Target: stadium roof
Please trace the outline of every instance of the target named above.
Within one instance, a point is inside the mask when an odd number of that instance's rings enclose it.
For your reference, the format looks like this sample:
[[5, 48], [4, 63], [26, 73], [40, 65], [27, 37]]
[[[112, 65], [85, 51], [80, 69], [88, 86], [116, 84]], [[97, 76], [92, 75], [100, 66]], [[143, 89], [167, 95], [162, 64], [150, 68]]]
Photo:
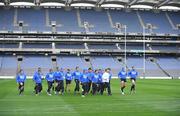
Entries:
[[[29, 5], [27, 4], [34, 5], [41, 5], [46, 4], [48, 5], [55, 4], [63, 6], [74, 6], [80, 4], [82, 6], [106, 6], [106, 5], [111, 7], [116, 6], [130, 7], [135, 5], [138, 6], [138, 5], [143, 6], [141, 5], [149, 6], [153, 8], [158, 8], [164, 6], [168, 6], [179, 7], [180, 9], [180, 0], [0, 0], [0, 3], [4, 5], [18, 5], [18, 4], [22, 5]], [[15, 3], [19, 3], [17, 4]]]

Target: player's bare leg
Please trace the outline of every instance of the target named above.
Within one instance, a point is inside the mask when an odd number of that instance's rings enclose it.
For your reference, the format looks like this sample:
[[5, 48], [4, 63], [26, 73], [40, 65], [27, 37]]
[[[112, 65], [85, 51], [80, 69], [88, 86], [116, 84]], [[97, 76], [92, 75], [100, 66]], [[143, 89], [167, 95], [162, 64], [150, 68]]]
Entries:
[[66, 90], [69, 94], [70, 92], [70, 84], [67, 84], [67, 88], [66, 89], [68, 90]]
[[134, 94], [135, 92], [135, 86], [136, 84], [134, 79], [132, 79], [131, 82], [132, 83], [130, 93], [131, 95], [133, 91]]
[[68, 84], [66, 84], [65, 88], [65, 92], [67, 92], [68, 86]]
[[125, 94], [124, 91], [125, 86], [126, 86], [124, 81], [121, 81], [121, 94], [124, 95]]

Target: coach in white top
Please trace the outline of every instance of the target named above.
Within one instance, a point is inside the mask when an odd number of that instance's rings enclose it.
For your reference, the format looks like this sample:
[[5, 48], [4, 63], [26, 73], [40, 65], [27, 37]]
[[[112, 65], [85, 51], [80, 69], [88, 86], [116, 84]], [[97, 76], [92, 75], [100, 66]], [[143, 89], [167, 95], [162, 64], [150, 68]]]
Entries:
[[113, 95], [111, 94], [110, 83], [110, 79], [111, 75], [110, 74], [110, 70], [109, 69], [105, 69], [105, 71], [102, 76], [103, 88], [101, 92], [101, 95], [103, 95], [104, 89], [107, 88], [108, 90], [108, 95]]
[[103, 83], [108, 82], [109, 82], [110, 74], [111, 73], [109, 73], [106, 71], [105, 71], [102, 76], [102, 81]]

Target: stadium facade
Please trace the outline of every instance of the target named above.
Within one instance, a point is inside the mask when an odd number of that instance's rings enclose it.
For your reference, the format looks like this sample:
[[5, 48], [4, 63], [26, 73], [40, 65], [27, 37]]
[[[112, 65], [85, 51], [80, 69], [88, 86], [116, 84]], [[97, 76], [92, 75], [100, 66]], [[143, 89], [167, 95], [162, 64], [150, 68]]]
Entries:
[[[55, 68], [56, 66], [73, 69], [78, 66], [82, 69], [90, 67], [94, 69], [101, 68], [103, 69], [108, 67], [112, 69], [112, 73], [116, 77], [118, 72], [122, 67], [131, 68], [131, 66], [135, 66], [142, 78], [180, 78], [180, 46], [180, 10], [162, 10], [158, 7], [165, 6], [173, 6], [180, 7], [180, 2], [177, 0], [160, 0], [156, 2], [153, 0], [86, 0], [88, 1], [80, 0], [25, 0], [34, 4], [33, 6], [14, 6], [10, 3], [17, 2], [23, 2], [23, 0], [0, 0], [3, 4], [0, 8], [0, 75], [2, 78], [15, 76], [18, 69], [23, 68], [30, 77], [38, 67], [42, 67], [44, 73], [48, 72], [49, 68]], [[41, 6], [41, 3], [54, 2], [64, 4], [64, 6]], [[104, 7], [100, 7], [105, 4], [118, 4], [124, 6], [124, 8]], [[134, 5], [148, 5], [153, 7], [152, 9], [136, 8], [130, 8]], [[70, 6], [77, 3], [87, 3], [95, 6]]]

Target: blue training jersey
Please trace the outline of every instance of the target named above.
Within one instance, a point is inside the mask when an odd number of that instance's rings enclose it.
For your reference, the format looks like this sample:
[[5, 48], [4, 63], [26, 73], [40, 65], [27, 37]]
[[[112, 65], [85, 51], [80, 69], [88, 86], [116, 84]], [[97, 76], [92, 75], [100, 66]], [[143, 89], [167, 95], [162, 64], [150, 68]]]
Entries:
[[85, 83], [89, 82], [88, 75], [88, 73], [83, 73], [81, 77], [80, 78], [81, 83]]
[[56, 71], [58, 72], [54, 72], [54, 79], [59, 81], [60, 80], [64, 80], [64, 73], [61, 71]]
[[103, 73], [98, 73], [99, 77], [98, 79], [98, 83], [102, 83], [102, 77]]
[[124, 71], [120, 71], [118, 74], [118, 77], [121, 79], [126, 79], [127, 75], [128, 74]]
[[73, 74], [71, 73], [66, 73], [65, 75], [65, 79], [68, 80], [72, 80], [73, 78]]
[[73, 74], [73, 78], [76, 79], [80, 80], [80, 79], [82, 75], [82, 73], [78, 71], [75, 71]]
[[37, 72], [35, 72], [33, 78], [33, 79], [35, 82], [36, 83], [42, 83], [42, 81], [43, 75], [41, 73]]
[[94, 74], [92, 78], [92, 83], [98, 83], [99, 79], [99, 74]]
[[16, 77], [16, 82], [19, 83], [27, 81], [26, 80], [26, 75], [24, 74], [18, 74]]
[[131, 70], [128, 74], [130, 78], [134, 78], [134, 79], [138, 76], [138, 72], [134, 71], [136, 70]]
[[93, 72], [88, 72], [87, 74], [89, 82], [90, 81], [92, 81], [92, 76], [93, 78], [94, 74]]
[[54, 73], [53, 72], [51, 73], [47, 73], [46, 77], [45, 77], [47, 81], [52, 82], [54, 81]]

